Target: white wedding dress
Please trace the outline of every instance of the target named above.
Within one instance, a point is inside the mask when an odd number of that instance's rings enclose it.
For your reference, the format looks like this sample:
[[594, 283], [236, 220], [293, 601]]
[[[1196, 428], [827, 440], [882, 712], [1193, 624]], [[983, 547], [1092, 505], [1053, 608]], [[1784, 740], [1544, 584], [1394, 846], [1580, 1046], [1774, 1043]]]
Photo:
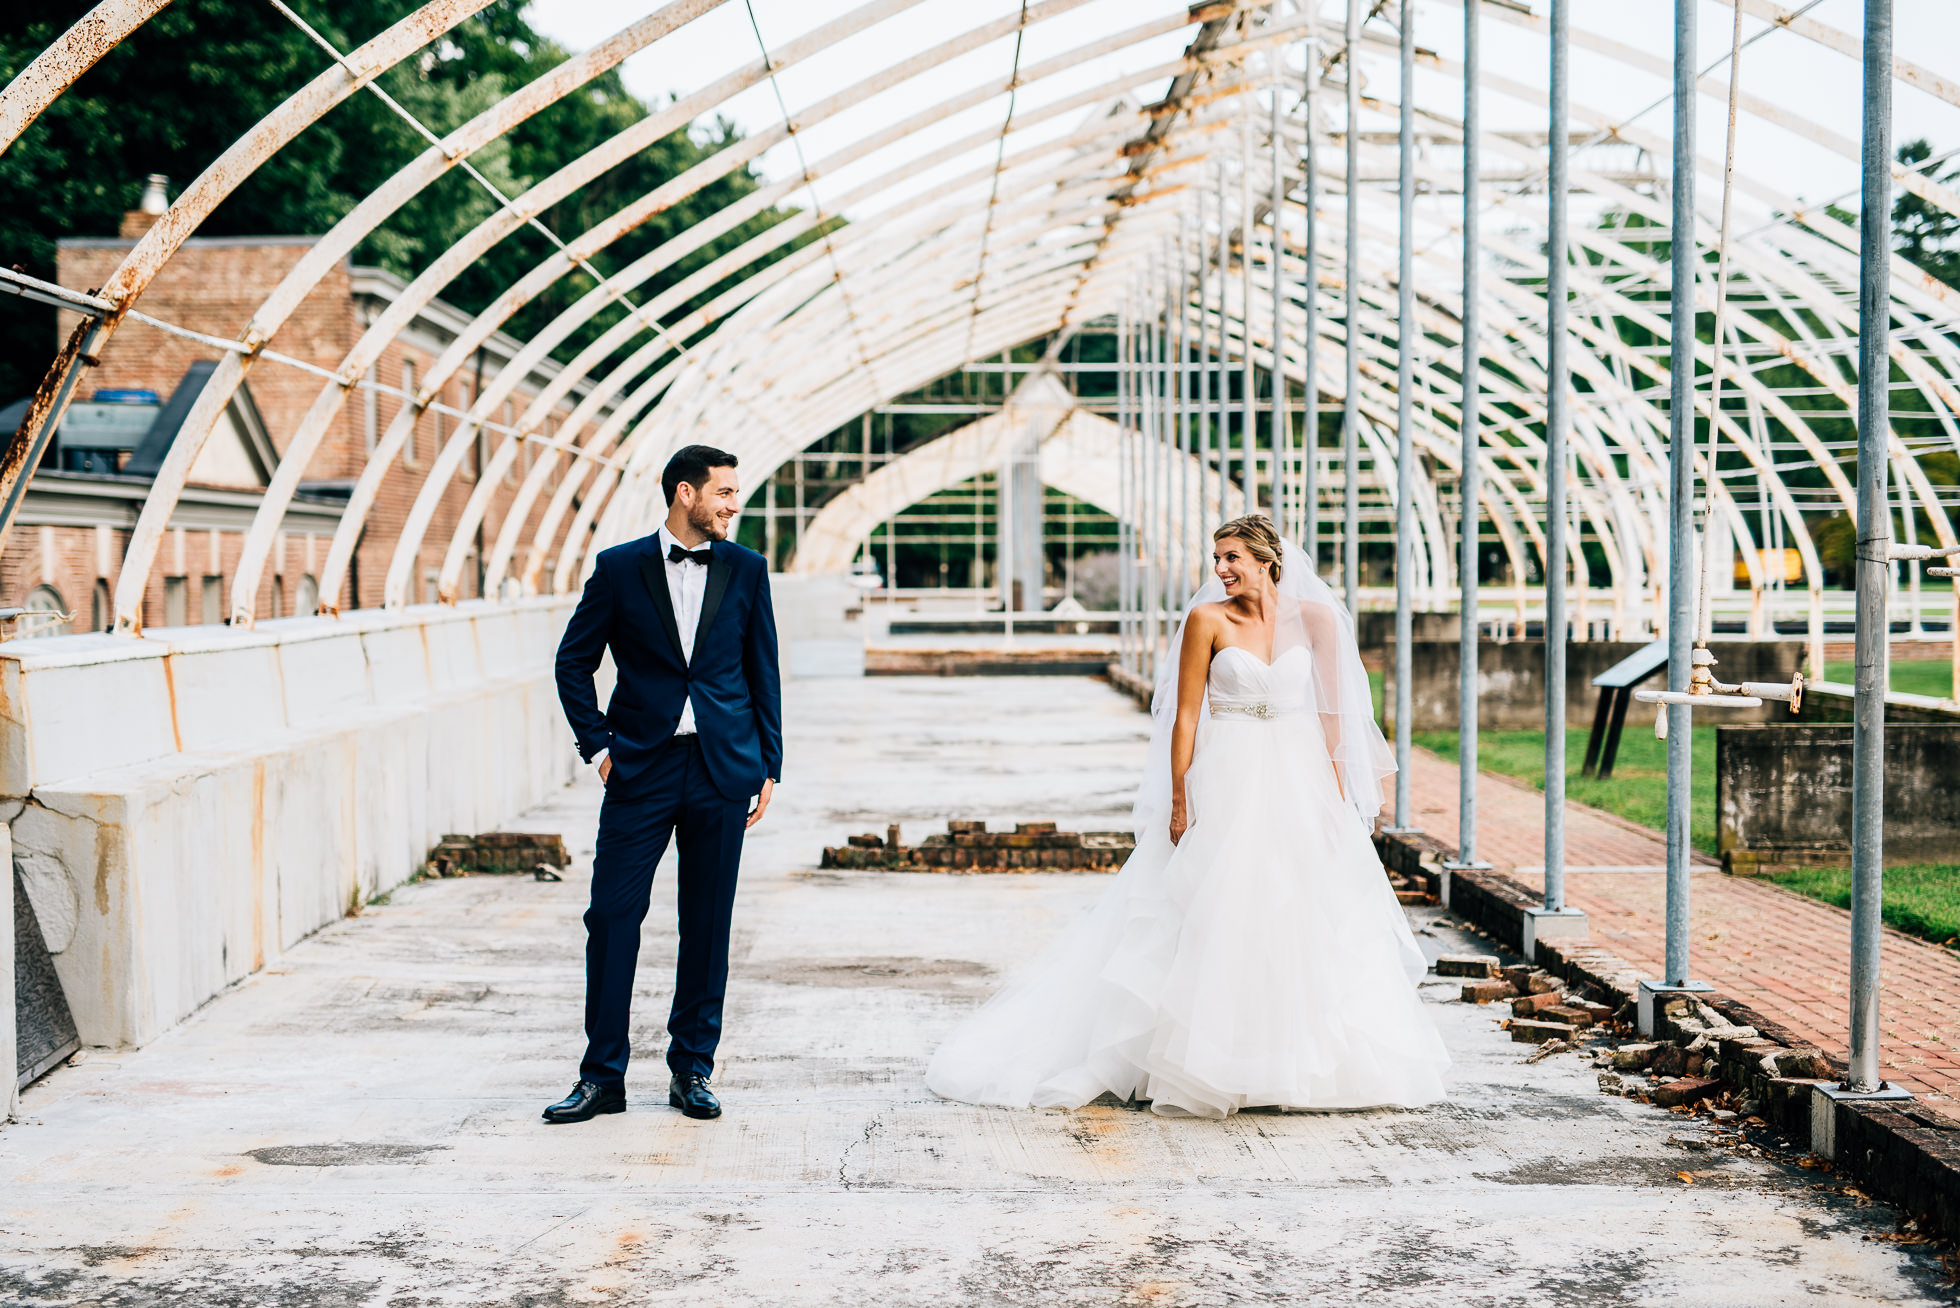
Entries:
[[[942, 1098], [987, 1105], [1076, 1108], [1104, 1094], [1149, 1101], [1157, 1114], [1221, 1117], [1251, 1106], [1310, 1110], [1423, 1105], [1443, 1098], [1448, 1057], [1415, 989], [1427, 968], [1355, 809], [1371, 814], [1380, 806], [1380, 770], [1361, 759], [1387, 755], [1367, 705], [1368, 740], [1329, 706], [1348, 699], [1333, 682], [1360, 672], [1359, 655], [1327, 648], [1353, 629], [1317, 622], [1311, 611], [1302, 624], [1283, 624], [1271, 666], [1245, 648], [1220, 649], [1208, 669], [1207, 707], [1186, 781], [1188, 831], [1172, 846], [1163, 805], [1151, 802], [1155, 779], [1168, 803], [1167, 748], [1139, 798], [1138, 847], [1099, 901], [1025, 971], [958, 1027], [930, 1061], [925, 1083]], [[1361, 793], [1345, 800], [1337, 789], [1333, 754], [1354, 756], [1343, 772]], [[1344, 733], [1354, 748], [1330, 751], [1328, 728]]]

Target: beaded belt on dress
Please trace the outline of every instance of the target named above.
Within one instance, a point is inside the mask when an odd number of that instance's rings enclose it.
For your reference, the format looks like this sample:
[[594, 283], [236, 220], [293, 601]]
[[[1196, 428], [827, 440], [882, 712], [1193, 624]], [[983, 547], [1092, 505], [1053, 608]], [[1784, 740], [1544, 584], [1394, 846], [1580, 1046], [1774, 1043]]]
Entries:
[[1210, 704], [1211, 713], [1214, 717], [1224, 715], [1241, 716], [1264, 721], [1280, 717], [1280, 712], [1268, 701], [1234, 700], [1225, 700], [1213, 699]]

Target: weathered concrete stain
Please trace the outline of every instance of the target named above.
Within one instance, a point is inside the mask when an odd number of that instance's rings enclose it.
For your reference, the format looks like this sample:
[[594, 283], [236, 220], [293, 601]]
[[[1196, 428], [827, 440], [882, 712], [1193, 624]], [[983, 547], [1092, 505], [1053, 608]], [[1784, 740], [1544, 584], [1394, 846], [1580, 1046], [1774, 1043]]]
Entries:
[[[1456, 1060], [1450, 1101], [1419, 1113], [1249, 1114], [1223, 1123], [1164, 1119], [1105, 1103], [1072, 1114], [989, 1110], [935, 1100], [920, 1085], [925, 1058], [945, 1032], [1101, 889], [1070, 874], [954, 878], [878, 872], [806, 876], [811, 851], [858, 825], [832, 816], [874, 802], [879, 812], [1120, 822], [1142, 746], [1140, 717], [1101, 685], [1059, 681], [992, 688], [1024, 698], [1011, 721], [978, 710], [973, 686], [878, 681], [791, 683], [789, 780], [745, 859], [719, 1092], [728, 1116], [694, 1123], [666, 1108], [661, 1027], [674, 948], [671, 864], [660, 872], [641, 957], [630, 1112], [574, 1127], [543, 1127], [536, 1113], [570, 1084], [579, 1050], [584, 895], [598, 791], [569, 789], [521, 825], [566, 833], [575, 869], [564, 883], [481, 876], [417, 884], [302, 944], [153, 1045], [57, 1072], [26, 1095], [23, 1120], [0, 1132], [0, 1302], [42, 1305], [564, 1305], [596, 1303], [1009, 1305], [1472, 1304], [1930, 1304], [1951, 1301], [1932, 1258], [1867, 1238], [1891, 1233], [1890, 1211], [1815, 1187], [1826, 1179], [1781, 1162], [1685, 1148], [1682, 1118], [1594, 1092], [1592, 1069], [1568, 1054], [1527, 1066], [1489, 1011], [1447, 1001], [1451, 985], [1424, 991]], [[1427, 924], [1424, 946], [1457, 953], [1466, 944]], [[900, 759], [929, 731], [937, 764]]]

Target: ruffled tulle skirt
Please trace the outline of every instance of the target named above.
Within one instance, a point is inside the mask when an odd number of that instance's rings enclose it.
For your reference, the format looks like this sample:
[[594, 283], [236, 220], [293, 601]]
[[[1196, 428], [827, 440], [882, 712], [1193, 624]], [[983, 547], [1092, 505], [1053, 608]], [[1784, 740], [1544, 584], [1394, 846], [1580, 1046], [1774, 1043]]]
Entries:
[[1422, 1105], [1443, 1098], [1448, 1057], [1415, 989], [1427, 968], [1365, 832], [1338, 796], [1321, 734], [1294, 721], [1213, 719], [1204, 722], [1186, 786], [1190, 827], [1175, 847], [1164, 830], [1149, 831], [1101, 899], [1013, 981], [960, 1025], [929, 1062], [927, 1086], [943, 1098], [979, 1104], [1075, 1108], [1104, 1093], [1149, 1101], [1158, 1114], [1219, 1117], [1253, 1106], [1306, 1110]]

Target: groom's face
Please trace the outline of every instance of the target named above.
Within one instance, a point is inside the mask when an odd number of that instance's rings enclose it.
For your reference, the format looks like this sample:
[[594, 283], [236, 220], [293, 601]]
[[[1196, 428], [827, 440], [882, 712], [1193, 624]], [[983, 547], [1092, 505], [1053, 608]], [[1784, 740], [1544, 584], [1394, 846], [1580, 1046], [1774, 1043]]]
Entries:
[[679, 493], [685, 496], [692, 490], [692, 502], [685, 504], [689, 525], [695, 530], [718, 542], [727, 539], [732, 522], [740, 507], [740, 488], [736, 469], [731, 467], [715, 467], [710, 469], [708, 478], [698, 490], [684, 483]]

